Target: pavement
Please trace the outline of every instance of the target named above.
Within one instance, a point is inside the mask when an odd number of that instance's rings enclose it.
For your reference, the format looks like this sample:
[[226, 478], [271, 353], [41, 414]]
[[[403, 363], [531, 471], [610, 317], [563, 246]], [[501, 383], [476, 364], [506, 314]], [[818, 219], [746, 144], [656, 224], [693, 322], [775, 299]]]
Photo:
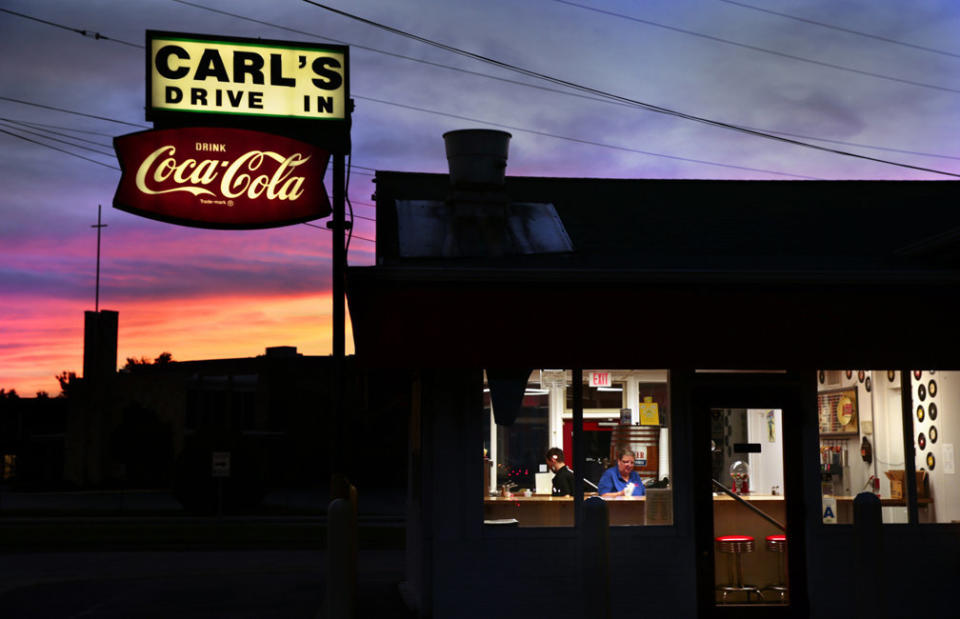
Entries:
[[[266, 617], [314, 619], [321, 617], [327, 576], [325, 498], [312, 491], [282, 491], [268, 495], [263, 513], [220, 517], [197, 517], [185, 514], [169, 493], [148, 491], [52, 492], [21, 493], [0, 491], [0, 618], [87, 618], [100, 619], [174, 617], [189, 619]], [[357, 617], [413, 617], [398, 589], [404, 575], [402, 492], [388, 491], [361, 494], [358, 524]]]
[[[315, 619], [322, 616], [326, 577], [324, 551], [266, 551], [239, 551], [0, 553], [0, 615], [5, 619], [87, 618], [92, 619], [148, 618], [209, 619], [226, 617], [241, 618]], [[403, 603], [398, 586], [402, 577], [403, 551], [361, 550], [358, 557], [357, 617], [402, 618], [415, 616]]]

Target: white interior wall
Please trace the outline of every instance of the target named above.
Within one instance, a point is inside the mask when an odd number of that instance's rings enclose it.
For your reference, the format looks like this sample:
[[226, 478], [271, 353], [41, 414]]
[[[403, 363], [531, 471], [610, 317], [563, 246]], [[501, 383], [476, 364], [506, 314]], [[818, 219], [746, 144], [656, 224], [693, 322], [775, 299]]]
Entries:
[[761, 453], [749, 453], [749, 462], [751, 473], [751, 492], [758, 494], [771, 494], [774, 486], [779, 487], [779, 494], [784, 492], [783, 467], [782, 421], [782, 412], [778, 409], [773, 411], [773, 441], [769, 440], [771, 433], [768, 424], [768, 415], [769, 409], [747, 409], [748, 442], [761, 444]]
[[[890, 481], [884, 473], [888, 470], [903, 470], [905, 466], [903, 442], [902, 404], [899, 371], [895, 380], [891, 382], [884, 371], [873, 372], [873, 397], [874, 419], [873, 436], [868, 436], [873, 446], [874, 468], [880, 481], [881, 497], [891, 497]], [[906, 507], [882, 507], [882, 518], [884, 523], [906, 523], [908, 519]]]
[[[917, 396], [918, 382], [913, 380], [914, 412], [918, 403], [923, 404], [926, 412], [931, 402], [936, 403], [938, 411], [937, 420], [931, 420], [929, 414], [925, 415], [924, 421], [919, 422], [914, 413], [914, 441], [916, 452], [916, 469], [928, 469], [926, 461], [927, 454], [933, 454], [936, 460], [934, 469], [929, 471], [931, 495], [934, 501], [930, 509], [929, 521], [933, 522], [948, 523], [952, 521], [960, 521], [960, 490], [955, 464], [953, 473], [948, 471], [946, 452], [951, 445], [955, 451], [960, 443], [960, 422], [958, 416], [960, 409], [960, 372], [948, 372], [938, 371], [932, 374], [924, 371], [921, 378], [922, 385], [928, 386], [931, 379], [936, 381], [938, 388], [935, 396], [927, 396], [924, 402], [920, 402]], [[917, 444], [917, 438], [921, 431], [927, 438], [926, 448], [921, 450]], [[937, 443], [932, 443], [929, 439], [930, 426], [936, 426], [938, 435]]]

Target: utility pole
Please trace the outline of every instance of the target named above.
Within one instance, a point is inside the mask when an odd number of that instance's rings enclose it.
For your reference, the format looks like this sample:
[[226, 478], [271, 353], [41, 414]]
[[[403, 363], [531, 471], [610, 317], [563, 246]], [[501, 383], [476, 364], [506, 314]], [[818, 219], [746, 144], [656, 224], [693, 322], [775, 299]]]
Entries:
[[101, 223], [102, 205], [98, 205], [98, 221], [96, 225], [90, 226], [97, 229], [97, 256], [96, 260], [95, 311], [99, 314], [99, 299], [100, 277], [101, 247], [101, 229], [109, 226]]

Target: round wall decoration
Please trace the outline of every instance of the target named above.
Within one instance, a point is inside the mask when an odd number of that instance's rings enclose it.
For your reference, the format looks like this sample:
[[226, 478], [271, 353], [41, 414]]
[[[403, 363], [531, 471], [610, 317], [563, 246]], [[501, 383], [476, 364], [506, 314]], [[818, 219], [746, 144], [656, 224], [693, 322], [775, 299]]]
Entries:
[[849, 379], [852, 377], [852, 370], [846, 370], [845, 373], [846, 378]]
[[895, 382], [896, 376], [896, 372], [893, 370], [888, 370], [887, 373], [888, 381], [891, 382]]
[[858, 373], [858, 382], [863, 383], [865, 379], [865, 371], [863, 370], [859, 370]]
[[931, 426], [929, 429], [928, 434], [931, 444], [936, 443], [938, 436], [938, 432], [936, 426]]
[[924, 409], [922, 405], [918, 405], [917, 409], [916, 410], [916, 414], [918, 422], [922, 422], [923, 421], [925, 417], [925, 413]]
[[928, 384], [927, 390], [931, 398], [932, 397], [936, 396], [937, 390], [937, 384], [935, 380], [930, 380]]
[[926, 461], [928, 470], [932, 471], [935, 467], [936, 461], [933, 453], [928, 453], [926, 457]]
[[921, 383], [918, 387], [918, 397], [920, 401], [924, 401], [926, 397], [926, 387], [922, 384]]
[[824, 384], [825, 382], [825, 372], [821, 369], [818, 373], [818, 379], [820, 384]]
[[920, 379], [922, 375], [922, 371], [918, 370], [914, 370], [913, 373], [913, 375], [916, 380], [920, 380]]
[[872, 388], [872, 381], [870, 377], [866, 377], [864, 384], [867, 392], [871, 392]]
[[839, 398], [836, 409], [836, 415], [837, 419], [842, 426], [848, 425], [854, 418], [854, 402], [849, 396], [843, 396]]
[[937, 420], [938, 410], [936, 403], [932, 402], [928, 405], [929, 416], [931, 420]]
[[924, 450], [926, 446], [926, 439], [925, 434], [921, 432], [918, 436], [917, 442], [920, 450]]

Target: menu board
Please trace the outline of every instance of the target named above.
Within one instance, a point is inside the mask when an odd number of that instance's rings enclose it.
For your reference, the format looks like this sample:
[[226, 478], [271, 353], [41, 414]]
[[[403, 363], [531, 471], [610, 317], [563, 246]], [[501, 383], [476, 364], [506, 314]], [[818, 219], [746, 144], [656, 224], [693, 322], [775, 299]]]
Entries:
[[844, 389], [828, 391], [818, 393], [819, 426], [821, 436], [857, 436], [859, 432], [858, 393], [856, 386]]

